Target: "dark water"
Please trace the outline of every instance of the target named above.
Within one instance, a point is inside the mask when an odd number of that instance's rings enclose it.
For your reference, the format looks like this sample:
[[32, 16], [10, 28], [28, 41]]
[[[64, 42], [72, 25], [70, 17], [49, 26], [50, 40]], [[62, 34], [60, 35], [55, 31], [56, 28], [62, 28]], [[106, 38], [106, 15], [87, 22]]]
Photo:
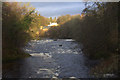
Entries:
[[3, 65], [3, 75], [2, 75], [5, 79], [5, 77], [10, 78], [88, 78], [89, 76], [89, 70], [85, 65], [85, 58], [81, 51], [80, 46], [74, 41], [70, 39], [60, 39], [56, 41], [57, 40], [48, 39], [44, 39], [46, 40], [34, 40], [28, 43], [28, 45], [24, 48], [26, 52], [27, 52], [32, 56], [28, 58], [26, 58], [19, 60]]

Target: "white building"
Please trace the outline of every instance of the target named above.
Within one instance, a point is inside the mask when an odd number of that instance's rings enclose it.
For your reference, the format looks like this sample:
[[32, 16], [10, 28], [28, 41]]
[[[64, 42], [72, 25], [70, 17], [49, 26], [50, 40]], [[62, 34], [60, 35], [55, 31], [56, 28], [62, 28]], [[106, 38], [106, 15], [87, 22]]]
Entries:
[[58, 24], [56, 23], [51, 23], [50, 21], [50, 25], [47, 26], [58, 26]]

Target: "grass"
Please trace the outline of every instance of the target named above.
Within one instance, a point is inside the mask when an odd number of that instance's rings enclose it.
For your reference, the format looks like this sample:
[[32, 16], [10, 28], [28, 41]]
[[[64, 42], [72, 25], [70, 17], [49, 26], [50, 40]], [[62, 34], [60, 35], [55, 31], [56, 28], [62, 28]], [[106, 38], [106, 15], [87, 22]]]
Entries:
[[94, 75], [96, 77], [104, 77], [104, 74], [117, 74], [118, 72], [118, 55], [115, 54], [110, 57], [106, 59], [105, 59], [99, 64], [92, 68], [90, 73], [92, 74], [90, 75]]

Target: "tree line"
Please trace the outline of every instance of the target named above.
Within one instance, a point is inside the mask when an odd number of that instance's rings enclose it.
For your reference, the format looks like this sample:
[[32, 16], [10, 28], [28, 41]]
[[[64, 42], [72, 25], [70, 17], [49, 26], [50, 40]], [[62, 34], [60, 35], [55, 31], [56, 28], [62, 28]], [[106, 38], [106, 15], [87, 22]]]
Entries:
[[[83, 17], [80, 15], [76, 15], [72, 16], [68, 15], [58, 17], [57, 21], [60, 26], [51, 28], [48, 32], [49, 33], [49, 37], [54, 38], [72, 38], [76, 40], [84, 45], [84, 51], [89, 51], [87, 52], [92, 53], [88, 55], [92, 57], [97, 56], [94, 58], [101, 57], [105, 57], [111, 54], [108, 54], [104, 55], [106, 52], [104, 54], [104, 51], [111, 52], [116, 52], [118, 47], [117, 43], [118, 41], [118, 4], [116, 3], [95, 3], [91, 6], [88, 6], [84, 9], [82, 13], [85, 16]], [[98, 54], [94, 54], [96, 53], [100, 53], [100, 55]], [[102, 56], [103, 53], [104, 56]]]
[[[60, 26], [49, 29], [48, 33], [50, 38], [70, 38], [74, 39], [79, 42], [79, 43], [83, 45], [83, 47], [82, 52], [88, 56], [88, 58], [95, 60], [101, 60], [105, 62], [100, 64], [101, 65], [105, 68], [102, 68], [101, 70], [100, 66], [95, 69], [94, 71], [98, 71], [99, 74], [101, 71], [106, 72], [117, 72], [118, 68], [117, 62], [119, 62], [115, 59], [118, 59], [118, 23], [118, 3], [112, 2], [113, 3], [107, 2], [94, 2], [92, 5], [88, 3], [84, 5], [86, 6], [84, 10], [83, 10], [81, 15], [76, 15], [72, 16], [68, 15], [58, 17], [57, 21], [60, 25]], [[97, 69], [99, 68], [100, 70]]]

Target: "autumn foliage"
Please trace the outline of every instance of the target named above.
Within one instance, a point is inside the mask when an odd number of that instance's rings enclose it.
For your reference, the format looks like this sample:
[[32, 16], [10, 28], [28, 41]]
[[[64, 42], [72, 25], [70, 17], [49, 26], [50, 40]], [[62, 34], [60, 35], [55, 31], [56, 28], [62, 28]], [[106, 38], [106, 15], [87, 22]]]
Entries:
[[29, 6], [29, 3], [26, 4], [14, 2], [3, 2], [2, 5], [2, 47], [3, 57], [3, 61], [6, 60], [18, 58], [20, 54], [20, 56], [21, 58], [23, 54], [25, 57], [24, 53], [23, 48], [27, 43], [29, 40], [33, 39], [37, 39], [39, 38], [40, 28], [41, 24], [43, 26], [48, 24], [49, 23], [49, 19], [42, 16], [36, 12], [35, 13], [35, 8]]

